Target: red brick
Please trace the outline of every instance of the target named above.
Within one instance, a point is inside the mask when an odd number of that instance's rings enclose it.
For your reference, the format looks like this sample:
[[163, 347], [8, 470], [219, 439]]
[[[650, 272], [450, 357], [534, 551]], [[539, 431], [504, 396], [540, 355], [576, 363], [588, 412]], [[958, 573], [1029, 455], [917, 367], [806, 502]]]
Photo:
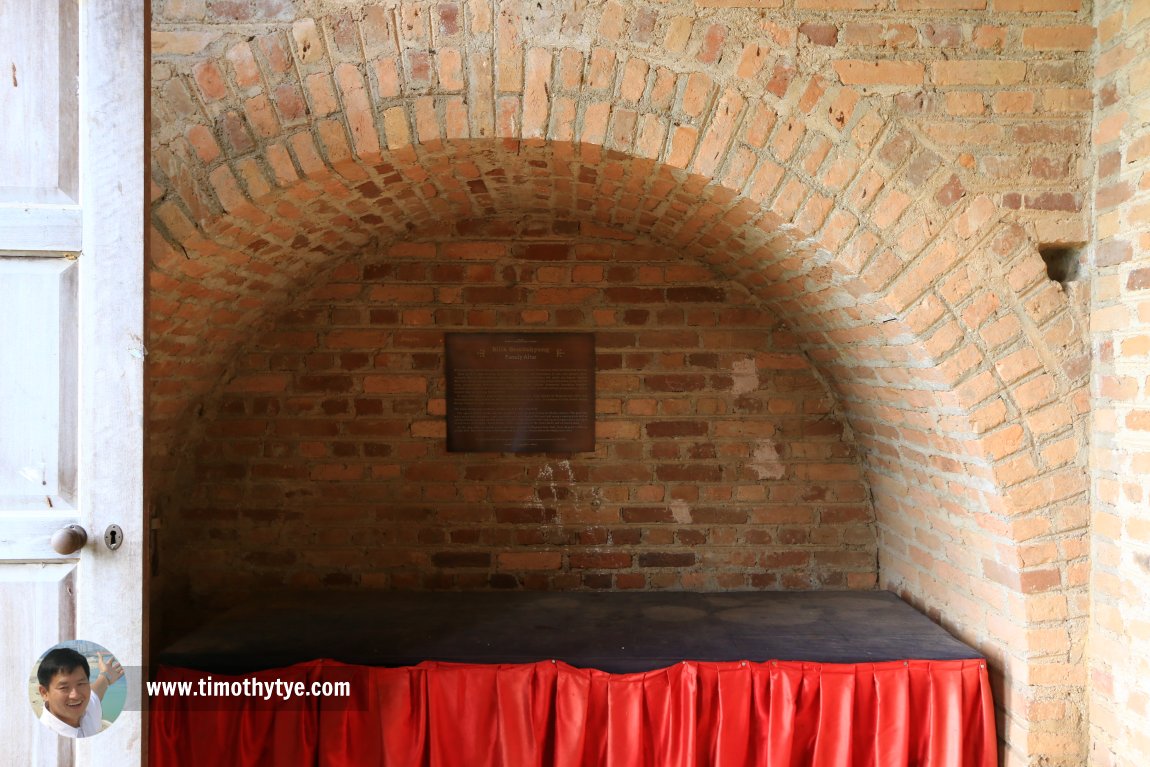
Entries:
[[882, 46], [900, 48], [916, 44], [918, 39], [917, 29], [908, 24], [887, 24], [855, 22], [844, 24], [842, 42], [846, 45]]
[[851, 10], [855, 11], [876, 10], [881, 7], [881, 0], [797, 0], [797, 8], [804, 10], [824, 11], [839, 10]]
[[702, 114], [709, 103], [714, 86], [713, 82], [707, 75], [700, 73], [693, 73], [687, 77], [686, 85], [683, 92], [682, 103], [682, 109], [689, 116], [696, 117]]
[[987, 7], [987, 0], [897, 0], [897, 6], [899, 10], [915, 12], [936, 10], [941, 11], [984, 11]]
[[833, 24], [805, 22], [799, 25], [799, 33], [806, 36], [813, 44], [832, 47], [836, 45], [838, 41], [838, 27]]
[[228, 95], [228, 90], [222, 74], [214, 61], [206, 61], [197, 66], [194, 70], [194, 77], [201, 93], [206, 101], [216, 101]]
[[701, 436], [706, 435], [709, 429], [705, 422], [697, 421], [656, 421], [647, 424], [646, 433], [652, 438], [684, 437], [689, 436]]
[[427, 391], [427, 379], [421, 376], [387, 375], [370, 375], [363, 378], [363, 389], [364, 393], [387, 394], [405, 393], [422, 394]]
[[227, 391], [232, 392], [257, 393], [270, 393], [281, 392], [285, 390], [290, 381], [290, 375], [285, 373], [258, 373], [238, 376], [230, 381], [227, 386]]
[[657, 467], [656, 476], [659, 480], [681, 482], [718, 482], [723, 480], [723, 471], [721, 466], [715, 465], [696, 464], [694, 465], [662, 465]]
[[209, 128], [203, 125], [192, 125], [187, 130], [185, 135], [189, 142], [195, 150], [197, 155], [203, 163], [210, 164], [220, 156], [220, 148]]
[[504, 552], [499, 554], [497, 561], [499, 568], [505, 570], [559, 570], [562, 564], [563, 556], [561, 552], [539, 552], [529, 551], [527, 552]]
[[242, 88], [249, 88], [260, 83], [261, 78], [260, 71], [251, 47], [247, 42], [235, 45], [228, 49], [226, 57], [232, 65], [235, 75], [235, 83]]
[[706, 31], [699, 52], [695, 59], [704, 64], [713, 64], [718, 60], [724, 42], [728, 33], [727, 28], [720, 24], [711, 24]]
[[445, 568], [489, 568], [492, 563], [490, 554], [486, 552], [442, 551], [432, 555], [431, 559], [433, 566]]
[[691, 553], [640, 553], [637, 558], [638, 566], [644, 568], [689, 567], [695, 565], [695, 555]]
[[1081, 10], [1081, 0], [994, 0], [994, 8], [1005, 13], [1016, 12], [1044, 13], [1051, 12], [1076, 12]]
[[569, 565], [574, 569], [582, 570], [624, 569], [632, 566], [632, 554], [624, 552], [594, 552], [590, 553], [569, 554]]

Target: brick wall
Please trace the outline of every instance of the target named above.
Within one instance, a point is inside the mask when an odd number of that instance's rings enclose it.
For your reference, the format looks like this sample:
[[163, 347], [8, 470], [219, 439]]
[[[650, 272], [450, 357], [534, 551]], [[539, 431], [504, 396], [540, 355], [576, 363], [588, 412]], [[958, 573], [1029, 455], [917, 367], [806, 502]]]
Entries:
[[[168, 516], [176, 548], [170, 565], [198, 607], [216, 606], [260, 587], [357, 587], [411, 589], [752, 589], [871, 588], [877, 580], [873, 516], [856, 448], [832, 406], [832, 396], [782, 325], [741, 287], [672, 251], [615, 231], [611, 240], [579, 236], [575, 221], [484, 223], [489, 231], [527, 230], [515, 237], [396, 243], [377, 257], [349, 260], [280, 316], [271, 331], [246, 343], [221, 392], [209, 404], [191, 483]], [[596, 452], [555, 456], [445, 453], [443, 332], [507, 328], [594, 331], [597, 344]]]
[[1049, 279], [1039, 249], [1087, 240], [1091, 12], [1075, 0], [888, 2], [784, 0], [570, 4], [502, 2], [365, 4], [207, 3], [172, 0], [157, 7], [154, 53], [151, 450], [157, 496], [183, 497], [208, 414], [230, 395], [220, 389], [247, 353], [333, 267], [446, 228], [465, 238], [473, 222], [529, 216], [577, 222], [582, 237], [619, 233], [669, 249], [741, 288], [782, 323], [815, 369], [853, 442], [874, 507], [881, 586], [899, 591], [992, 660], [1006, 764], [1080, 765], [1084, 760], [1088, 551], [1086, 290]]
[[1093, 135], [1097, 155], [1095, 196], [1097, 239], [1093, 252], [1094, 433], [1093, 468], [1093, 602], [1091, 648], [1091, 763], [1106, 767], [1143, 765], [1150, 761], [1150, 515], [1147, 511], [1148, 442], [1147, 331], [1150, 324], [1146, 295], [1150, 242], [1150, 12], [1146, 3], [1104, 2], [1099, 5], [1099, 49], [1096, 63], [1097, 105]]

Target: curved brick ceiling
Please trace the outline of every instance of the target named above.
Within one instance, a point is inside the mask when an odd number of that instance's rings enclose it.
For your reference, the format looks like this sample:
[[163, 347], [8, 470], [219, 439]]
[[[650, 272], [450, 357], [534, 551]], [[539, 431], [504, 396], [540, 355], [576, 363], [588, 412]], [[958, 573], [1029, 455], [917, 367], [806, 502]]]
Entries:
[[[223, 27], [166, 30], [157, 37], [161, 58], [153, 70], [153, 232], [150, 279], [151, 453], [161, 483], [193, 436], [196, 406], [220, 385], [241, 345], [344, 260], [423, 231], [465, 231], [474, 220], [522, 220], [540, 212], [588, 231], [624, 230], [665, 244], [742, 282], [791, 327], [836, 394], [864, 452], [880, 522], [884, 583], [947, 611], [964, 637], [988, 649], [1003, 666], [1030, 654], [1031, 630], [1062, 632], [1070, 649], [1081, 632], [1034, 608], [1055, 588], [1072, 595], [1066, 617], [1084, 615], [1081, 536], [1086, 485], [1082, 453], [1088, 359], [1081, 312], [1047, 276], [1033, 240], [963, 167], [943, 160], [884, 93], [855, 83], [866, 62], [795, 61], [793, 32], [776, 25], [637, 15], [627, 23], [652, 24], [671, 38], [686, 23], [678, 50], [619, 38], [623, 6], [605, 4], [594, 33], [590, 10], [574, 30], [477, 11], [489, 5], [409, 4], [292, 20], [285, 10], [254, 30]], [[1017, 681], [1027, 701], [1081, 694]]]
[[[978, 474], [993, 482], [983, 458], [968, 444], [985, 418], [991, 428], [1005, 415], [993, 404], [970, 423], [959, 416], [965, 403], [978, 405], [1041, 362], [1021, 335], [1015, 356], [994, 367], [986, 350], [962, 343], [952, 308], [926, 289], [943, 271], [969, 282], [961, 267], [966, 243], [979, 240], [993, 258], [1020, 259], [1028, 244], [1017, 229], [1003, 227], [988, 240], [995, 210], [984, 198], [960, 205], [945, 229], [927, 219], [905, 229], [904, 240], [928, 225], [941, 231], [915, 260], [885, 245], [876, 220], [893, 214], [880, 210], [863, 227], [848, 206], [866, 195], [865, 180], [857, 180], [845, 199], [791, 190], [777, 166], [760, 165], [750, 181], [770, 190], [771, 205], [662, 163], [587, 145], [502, 139], [443, 141], [381, 154], [378, 164], [346, 162], [333, 168], [322, 162], [309, 133], [294, 135], [291, 154], [278, 169], [272, 146], [263, 158], [289, 185], [252, 191], [253, 183], [240, 186], [228, 163], [209, 171], [210, 188], [227, 211], [193, 225], [173, 197], [162, 197], [155, 206], [152, 260], [153, 452], [160, 459], [181, 443], [189, 408], [219, 380], [237, 347], [261, 320], [272, 316], [340, 260], [418, 231], [452, 230], [465, 234], [470, 221], [544, 213], [586, 228], [618, 228], [671, 245], [750, 287], [804, 338], [806, 350], [846, 402], [847, 412], [860, 434], [883, 438], [894, 461], [941, 430], [956, 436], [934, 460], [936, 470]], [[969, 311], [962, 323], [990, 321], [981, 310]], [[242, 176], [255, 159], [235, 163]], [[1005, 330], [982, 332], [1019, 333], [1008, 317]], [[318, 164], [303, 164], [310, 151]]]
[[[912, 368], [928, 379], [939, 375], [927, 347], [907, 343], [913, 334], [866, 281], [851, 276], [825, 246], [779, 215], [792, 203], [782, 198], [772, 211], [703, 178], [654, 162], [589, 145], [470, 140], [407, 148], [372, 166], [349, 164], [333, 171], [321, 165], [283, 190], [268, 190], [259, 201], [249, 201], [236, 189], [234, 199], [220, 198], [232, 209], [197, 228], [176, 217], [170, 200], [156, 206], [152, 280], [153, 428], [159, 439], [185, 433], [187, 410], [219, 380], [239, 346], [263, 320], [277, 315], [298, 295], [340, 262], [415, 234], [491, 232], [491, 219], [505, 220], [510, 234], [522, 219], [545, 217], [587, 234], [613, 230], [636, 233], [679, 248], [685, 257], [707, 263], [722, 277], [736, 277], [753, 290], [806, 339], [808, 349], [832, 375], [836, 388], [849, 396], [853, 385], [887, 388], [873, 393], [891, 409], [940, 407], [931, 386], [914, 395], [897, 391], [910, 379], [898, 369]], [[811, 217], [810, 204], [798, 213]], [[823, 238], [836, 232], [828, 225]]]
[[[153, 72], [154, 222], [152, 330], [157, 373], [152, 414], [156, 456], [181, 440], [180, 418], [219, 376], [254, 321], [275, 310], [336, 259], [412, 230], [545, 207], [570, 220], [626, 229], [671, 244], [756, 287], [763, 299], [804, 334], [808, 351], [846, 401], [857, 431], [888, 442], [871, 455], [895, 463], [945, 433], [953, 439], [933, 446], [927, 469], [1001, 485], [990, 466], [1003, 450], [1036, 449], [1080, 416], [1068, 408], [1023, 425], [1005, 447], [975, 445], [976, 436], [1036, 407], [1011, 393], [1017, 382], [1038, 375], [1046, 403], [1083, 385], [1086, 355], [1077, 323], [1020, 226], [1006, 224], [992, 197], [970, 192], [966, 171], [943, 160], [882, 94], [860, 83], [859, 63], [795, 59], [795, 32], [736, 13], [710, 19], [641, 14], [630, 20], [615, 6], [553, 15], [512, 3], [497, 15], [485, 4], [406, 4], [396, 8], [371, 5], [296, 19], [288, 6], [261, 7], [238, 21], [259, 22], [252, 30], [228, 25], [165, 29], [157, 35], [159, 58]], [[665, 30], [668, 48], [653, 45]]]

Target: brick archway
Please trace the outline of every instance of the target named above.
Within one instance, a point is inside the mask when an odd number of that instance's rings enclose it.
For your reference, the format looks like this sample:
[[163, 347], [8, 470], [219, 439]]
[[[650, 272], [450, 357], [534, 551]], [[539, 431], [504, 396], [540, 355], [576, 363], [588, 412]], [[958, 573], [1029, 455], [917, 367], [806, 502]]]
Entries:
[[[1085, 371], [1074, 309], [1045, 275], [1034, 245], [989, 197], [969, 192], [967, 180], [933, 154], [881, 99], [816, 73], [801, 75], [766, 47], [746, 46], [733, 71], [711, 68], [726, 32], [688, 27], [688, 43], [677, 56], [655, 56], [611, 39], [607, 11], [593, 40], [535, 47], [501, 17], [457, 17], [368, 9], [363, 16], [288, 20], [252, 38], [204, 33], [172, 42], [194, 49], [157, 67], [151, 304], [152, 452], [159, 475], [172, 474], [198, 405], [218, 389], [245, 338], [348, 258], [432, 227], [546, 210], [587, 230], [632, 232], [679, 250], [727, 279], [738, 280], [793, 329], [804, 352], [822, 374], [861, 446], [880, 533], [880, 578], [990, 655], [1004, 678], [1005, 738], [1021, 754], [1057, 747], [1066, 724], [1040, 704], [1068, 700], [1080, 708], [1083, 681], [1068, 673], [1082, 649], [1086, 583], [1083, 430]], [[429, 47], [432, 36], [458, 43]]]

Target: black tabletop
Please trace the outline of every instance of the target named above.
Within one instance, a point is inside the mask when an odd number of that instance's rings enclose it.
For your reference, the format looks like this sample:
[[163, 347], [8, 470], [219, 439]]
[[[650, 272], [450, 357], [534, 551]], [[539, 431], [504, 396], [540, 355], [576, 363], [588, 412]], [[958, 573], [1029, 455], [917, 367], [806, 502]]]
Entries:
[[428, 660], [477, 663], [521, 663], [553, 659], [577, 666], [622, 673], [652, 670], [684, 660], [715, 661], [801, 660], [828, 663], [852, 663], [915, 659], [949, 660], [982, 657], [921, 613], [889, 592], [645, 592], [641, 593], [599, 592], [379, 592], [304, 594], [264, 598], [231, 611], [170, 644], [159, 653], [159, 663], [228, 673], [277, 667], [322, 657], [362, 665], [405, 666]]

